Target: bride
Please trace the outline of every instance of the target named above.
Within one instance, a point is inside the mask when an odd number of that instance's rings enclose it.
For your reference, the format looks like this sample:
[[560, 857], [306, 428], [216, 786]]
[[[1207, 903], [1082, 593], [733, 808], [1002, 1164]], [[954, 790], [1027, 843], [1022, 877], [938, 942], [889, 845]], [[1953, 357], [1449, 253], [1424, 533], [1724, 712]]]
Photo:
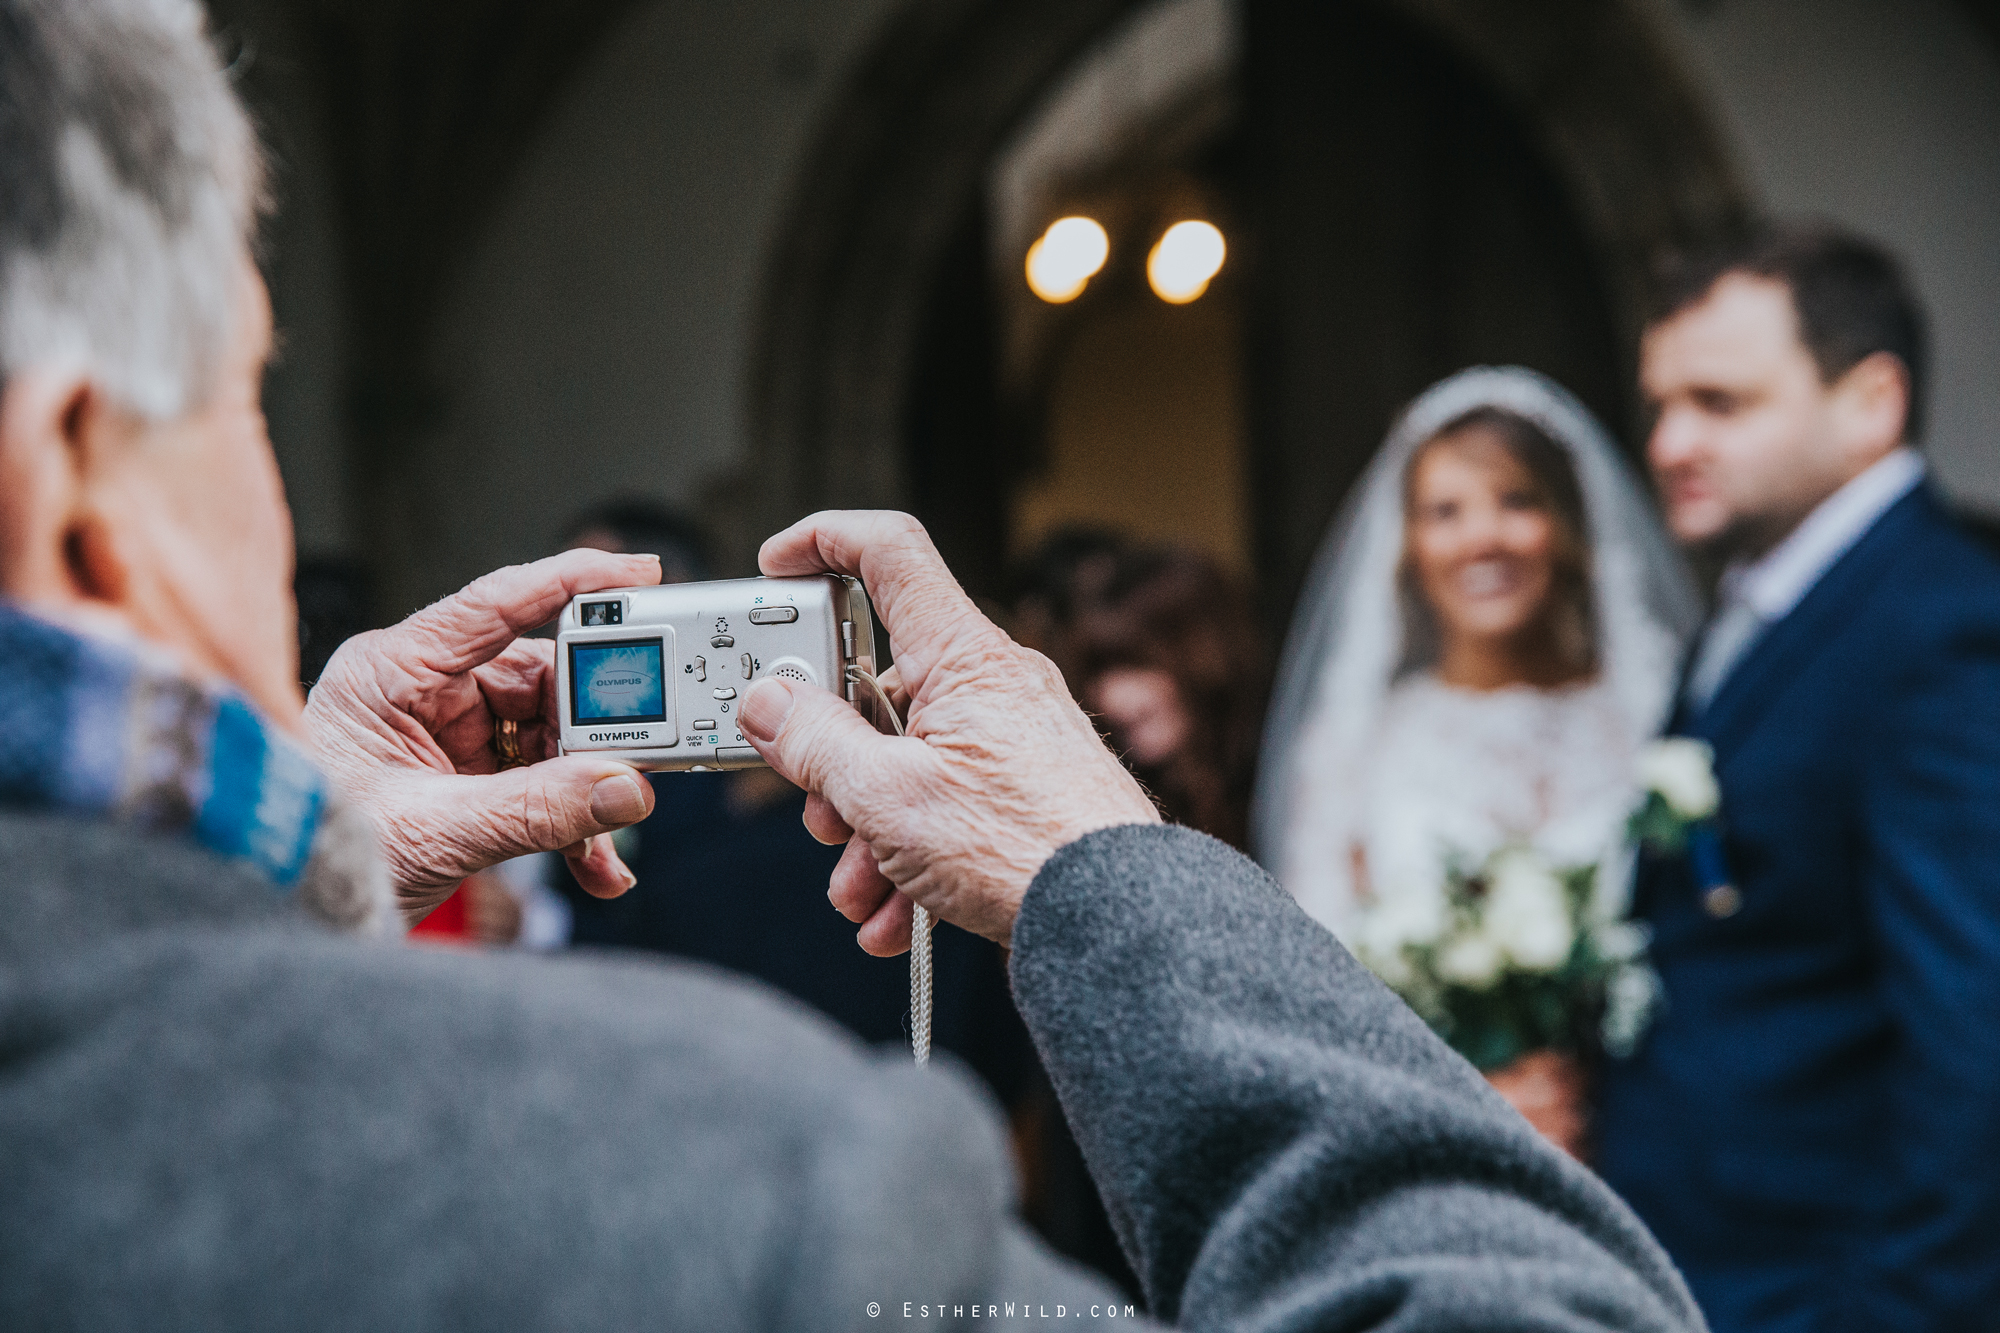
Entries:
[[[1529, 370], [1479, 368], [1449, 378], [1418, 398], [1395, 427], [1319, 555], [1285, 653], [1267, 732], [1255, 814], [1257, 852], [1306, 910], [1350, 944], [1369, 909], [1405, 894], [1436, 895], [1454, 866], [1477, 865], [1507, 846], [1529, 847], [1550, 866], [1598, 866], [1593, 913], [1622, 916], [1629, 875], [1624, 826], [1636, 799], [1635, 757], [1665, 719], [1683, 646], [1698, 620], [1697, 600], [1679, 558], [1602, 428], [1568, 392]], [[1583, 1139], [1581, 1072], [1571, 1058], [1535, 1051], [1487, 1075], [1546, 1134], [1575, 1152]]]

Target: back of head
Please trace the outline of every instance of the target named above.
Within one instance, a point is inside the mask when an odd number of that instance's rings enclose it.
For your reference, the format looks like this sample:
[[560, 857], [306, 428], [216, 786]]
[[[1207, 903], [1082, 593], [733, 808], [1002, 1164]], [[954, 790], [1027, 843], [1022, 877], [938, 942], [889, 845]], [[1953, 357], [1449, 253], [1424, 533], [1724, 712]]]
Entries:
[[1061, 529], [1049, 536], [1013, 566], [1009, 576], [1010, 631], [1019, 642], [1051, 657], [1067, 679], [1082, 679], [1075, 623], [1080, 607], [1096, 599], [1131, 546], [1125, 538], [1107, 529], [1080, 526]]
[[1901, 360], [1910, 381], [1905, 437], [1912, 442], [1922, 438], [1925, 417], [1928, 340], [1925, 317], [1901, 264], [1882, 245], [1827, 223], [1769, 224], [1723, 245], [1669, 257], [1657, 275], [1657, 307], [1652, 323], [1662, 322], [1702, 302], [1725, 276], [1741, 274], [1780, 282], [1790, 291], [1801, 342], [1812, 356], [1825, 383], [1832, 384], [1868, 356], [1884, 351]]
[[1066, 622], [1077, 602], [1097, 593], [1131, 543], [1111, 530], [1087, 526], [1058, 528], [1016, 564], [1010, 573], [1010, 600], [1016, 604], [1031, 600], [1044, 604], [1055, 619]]
[[1253, 695], [1262, 652], [1245, 591], [1214, 559], [1185, 547], [1142, 547], [1120, 552], [1111, 558], [1100, 582], [1083, 590], [1079, 627], [1091, 671], [1115, 665], [1153, 665], [1170, 671], [1198, 691], [1237, 690]]
[[1185, 744], [1169, 760], [1139, 769], [1170, 817], [1241, 847], [1247, 842], [1249, 801], [1269, 678], [1263, 642], [1249, 609], [1251, 600], [1242, 584], [1211, 557], [1186, 548], [1133, 548], [1111, 556], [1101, 578], [1080, 591], [1072, 628], [1073, 688], [1082, 689], [1088, 707], [1094, 683], [1120, 668], [1157, 672], [1171, 679], [1189, 725]]
[[233, 287], [261, 193], [261, 167], [252, 129], [205, 35], [203, 10], [196, 0], [0, 0], [0, 381], [34, 363], [82, 370], [127, 408], [156, 420], [175, 418], [200, 400], [216, 373], [236, 306]]

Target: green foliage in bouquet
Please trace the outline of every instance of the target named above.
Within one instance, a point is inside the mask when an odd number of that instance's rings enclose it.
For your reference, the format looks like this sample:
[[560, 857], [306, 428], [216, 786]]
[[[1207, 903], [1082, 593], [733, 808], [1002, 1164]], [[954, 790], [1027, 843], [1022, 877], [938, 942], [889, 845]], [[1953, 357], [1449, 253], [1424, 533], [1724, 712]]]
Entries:
[[1668, 856], [1678, 855], [1685, 849], [1692, 824], [1660, 791], [1649, 791], [1640, 807], [1630, 816], [1629, 833], [1634, 842], [1657, 854]]

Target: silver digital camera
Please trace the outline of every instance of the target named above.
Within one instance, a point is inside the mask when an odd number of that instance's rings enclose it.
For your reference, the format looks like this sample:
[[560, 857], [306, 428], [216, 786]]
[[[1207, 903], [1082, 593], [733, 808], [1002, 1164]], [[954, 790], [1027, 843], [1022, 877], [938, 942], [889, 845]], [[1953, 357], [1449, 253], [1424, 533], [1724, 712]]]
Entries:
[[848, 675], [848, 667], [875, 673], [874, 627], [870, 605], [860, 580], [831, 576], [760, 578], [617, 589], [578, 595], [566, 606], [557, 626], [561, 753], [604, 755], [643, 770], [701, 771], [763, 766], [736, 724], [740, 704], [753, 682], [769, 675], [837, 692], [874, 721], [875, 698]]

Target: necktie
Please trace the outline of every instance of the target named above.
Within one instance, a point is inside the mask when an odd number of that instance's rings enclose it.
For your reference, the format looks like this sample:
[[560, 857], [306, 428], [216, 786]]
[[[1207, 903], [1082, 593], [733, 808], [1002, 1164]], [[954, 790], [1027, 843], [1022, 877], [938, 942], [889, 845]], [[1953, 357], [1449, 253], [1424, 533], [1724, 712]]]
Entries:
[[1685, 686], [1684, 697], [1697, 714], [1706, 710], [1730, 672], [1764, 627], [1764, 619], [1748, 601], [1739, 595], [1730, 597], [1721, 613], [1713, 620], [1704, 634], [1698, 654]]

